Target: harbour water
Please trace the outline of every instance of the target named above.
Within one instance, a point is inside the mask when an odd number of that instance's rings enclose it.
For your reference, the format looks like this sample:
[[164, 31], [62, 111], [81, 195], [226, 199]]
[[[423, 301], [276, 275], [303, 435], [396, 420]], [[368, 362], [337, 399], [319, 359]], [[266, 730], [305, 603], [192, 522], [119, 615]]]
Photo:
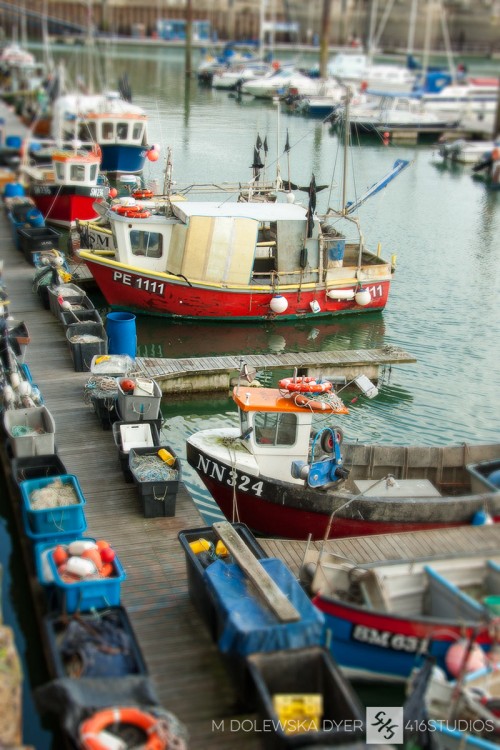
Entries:
[[[154, 356], [200, 356], [212, 354], [349, 349], [398, 345], [414, 355], [418, 362], [385, 372], [379, 395], [373, 401], [347, 390], [350, 412], [340, 423], [349, 441], [427, 444], [497, 441], [499, 409], [496, 391], [500, 382], [500, 361], [497, 355], [500, 326], [498, 303], [500, 247], [500, 195], [473, 181], [467, 167], [443, 168], [435, 144], [384, 145], [380, 139], [354, 137], [349, 159], [348, 201], [358, 197], [400, 158], [410, 160], [410, 166], [384, 191], [369, 200], [357, 211], [368, 246], [374, 248], [380, 243], [383, 256], [397, 256], [397, 268], [385, 313], [288, 323], [243, 324], [179, 322], [140, 316], [137, 321], [139, 353]], [[267, 178], [274, 178], [278, 158], [282, 177], [307, 186], [313, 173], [317, 183], [333, 186], [318, 193], [318, 212], [340, 204], [340, 167], [343, 146], [336, 131], [324, 123], [290, 113], [271, 102], [259, 101], [201, 87], [183, 76], [183, 51], [152, 51], [150, 59], [141, 59], [133, 68], [123, 50], [112, 61], [115, 78], [128, 69], [135, 101], [147, 109], [150, 119], [151, 141], [160, 144], [164, 157], [167, 147], [172, 147], [175, 180], [180, 184], [234, 182], [248, 180], [256, 135], [268, 140]], [[186, 436], [199, 429], [237, 420], [232, 400], [219, 395], [162, 403], [168, 441], [183, 455]], [[218, 516], [218, 510], [187, 466], [184, 477], [208, 521]], [[163, 160], [146, 166], [145, 177], [163, 185]], [[471, 72], [498, 73], [499, 62], [469, 62]], [[283, 154], [287, 133], [292, 151]]]
[[[389, 170], [396, 158], [408, 159], [413, 163], [388, 189], [368, 201], [358, 212], [369, 247], [381, 243], [383, 256], [397, 255], [397, 269], [385, 313], [286, 324], [185, 323], [142, 317], [137, 319], [138, 353], [153, 356], [197, 356], [222, 353], [322, 350], [400, 346], [418, 358], [416, 365], [404, 365], [385, 373], [377, 399], [370, 400], [352, 390], [346, 391], [350, 412], [340, 423], [348, 440], [427, 444], [498, 441], [500, 366], [497, 343], [500, 339], [500, 315], [498, 305], [500, 256], [500, 196], [474, 182], [466, 168], [442, 169], [432, 145], [385, 146], [378, 140], [355, 141], [352, 150], [348, 199], [353, 199]], [[184, 77], [182, 49], [108, 48], [105, 67], [111, 86], [125, 70], [130, 78], [134, 102], [145, 107], [150, 115], [150, 142], [160, 144], [163, 158], [169, 146], [173, 151], [174, 178], [180, 184], [208, 182], [245, 182], [249, 177], [256, 136], [267, 137], [269, 149], [267, 176], [273, 179], [279, 154], [282, 176], [307, 186], [313, 172], [317, 183], [335, 186], [318, 194], [318, 211], [339, 203], [342, 144], [328, 125], [288, 113], [275, 105], [243, 99], [201, 87]], [[183, 456], [186, 436], [197, 430], [236, 421], [236, 411], [228, 394], [163, 401], [164, 437]], [[20, 634], [30, 633], [18, 591], [23, 585], [12, 559], [17, 550], [5, 555], [4, 601], [13, 611]], [[208, 523], [219, 516], [218, 509], [185, 463], [184, 478]], [[30, 698], [26, 710], [26, 739], [42, 750], [50, 746], [49, 736], [36, 722]], [[55, 56], [66, 58], [72, 76], [81, 67], [81, 51], [69, 49]], [[145, 179], [163, 183], [163, 159], [146, 165]], [[41, 666], [26, 659], [33, 687], [40, 678]], [[478, 72], [498, 72], [494, 63], [477, 63]], [[4, 551], [11, 535], [8, 520], [0, 529], [6, 540]], [[292, 148], [288, 159], [283, 153], [287, 130]], [[104, 304], [96, 294], [96, 306]]]

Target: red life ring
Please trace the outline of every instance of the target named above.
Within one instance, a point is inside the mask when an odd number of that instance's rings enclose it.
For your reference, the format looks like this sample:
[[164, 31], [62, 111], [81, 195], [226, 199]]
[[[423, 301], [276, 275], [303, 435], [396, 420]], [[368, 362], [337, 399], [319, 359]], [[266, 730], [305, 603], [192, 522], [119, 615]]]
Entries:
[[138, 204], [132, 205], [125, 205], [121, 204], [112, 208], [120, 215], [127, 216], [131, 216], [136, 213], [142, 210], [142, 206]]
[[296, 393], [293, 399], [295, 404], [299, 406], [307, 407], [314, 411], [330, 411], [330, 405], [322, 401], [313, 399], [303, 395]]
[[292, 392], [317, 393], [324, 393], [330, 391], [332, 388], [332, 383], [328, 381], [319, 384], [314, 377], [298, 377], [296, 378], [287, 378], [279, 381], [279, 388]]
[[106, 746], [99, 738], [99, 733], [114, 723], [124, 723], [139, 727], [147, 734], [147, 740], [143, 747], [147, 750], [168, 750], [168, 741], [166, 737], [161, 737], [157, 729], [158, 725], [158, 718], [135, 707], [126, 708], [110, 708], [99, 711], [81, 724], [79, 729], [81, 745], [84, 750], [106, 750]]
[[151, 212], [146, 210], [138, 212], [132, 214], [132, 218], [141, 219], [149, 218], [151, 216]]
[[132, 193], [132, 197], [136, 198], [137, 199], [151, 199], [154, 195], [153, 191], [145, 189], [141, 189], [133, 192]]

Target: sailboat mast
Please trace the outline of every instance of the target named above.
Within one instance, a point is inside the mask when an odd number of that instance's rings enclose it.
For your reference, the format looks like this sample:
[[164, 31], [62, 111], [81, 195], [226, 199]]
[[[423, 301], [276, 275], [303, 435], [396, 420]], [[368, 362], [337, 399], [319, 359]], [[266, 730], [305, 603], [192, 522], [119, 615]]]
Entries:
[[411, 8], [410, 13], [408, 34], [407, 45], [407, 55], [408, 57], [412, 55], [414, 51], [415, 37], [415, 33], [417, 17], [418, 0], [412, 0]]
[[343, 167], [342, 197], [341, 208], [342, 215], [346, 216], [346, 205], [347, 177], [348, 155], [350, 136], [350, 105], [351, 89], [348, 85], [346, 88], [345, 105], [344, 132], [344, 144]]

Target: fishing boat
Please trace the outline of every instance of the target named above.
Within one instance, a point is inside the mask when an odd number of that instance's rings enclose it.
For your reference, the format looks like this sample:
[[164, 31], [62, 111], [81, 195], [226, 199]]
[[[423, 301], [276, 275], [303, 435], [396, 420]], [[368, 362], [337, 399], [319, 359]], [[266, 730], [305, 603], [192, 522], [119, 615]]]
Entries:
[[500, 456], [500, 445], [462, 445], [440, 447], [343, 444], [338, 414], [347, 414], [347, 409], [329, 381], [320, 382], [302, 377], [280, 380], [280, 388], [235, 387], [232, 395], [239, 412], [239, 426], [202, 430], [187, 439], [187, 459], [227, 518], [241, 521], [260, 534], [297, 539], [358, 536], [469, 525], [487, 510], [494, 521], [500, 520], [500, 493], [483, 485], [473, 489], [468, 465]]
[[108, 194], [108, 188], [99, 181], [99, 168], [101, 157], [97, 148], [90, 152], [80, 149], [63, 148], [51, 151], [51, 163], [49, 167], [22, 165], [21, 172], [27, 184], [27, 192], [32, 198], [36, 206], [43, 215], [47, 223], [69, 228], [79, 219], [92, 219], [98, 216], [95, 207], [96, 203], [106, 198]]
[[[365, 246], [358, 219], [352, 214], [366, 199], [383, 188], [408, 165], [409, 161], [397, 160], [387, 175], [376, 183], [357, 201], [347, 204], [344, 190], [341, 211], [330, 209], [321, 217], [316, 212], [316, 195], [319, 189], [313, 176], [309, 185], [301, 189], [309, 193], [307, 207], [296, 202], [291, 183], [285, 184], [279, 174], [272, 184], [261, 179], [263, 165], [257, 145], [254, 151], [254, 180], [248, 185], [222, 185], [218, 192], [219, 201], [185, 201], [186, 196], [197, 189], [214, 192], [215, 186], [190, 186], [184, 190], [176, 184], [176, 196], [171, 195], [171, 160], [168, 154], [164, 196], [141, 190], [119, 200], [103, 211], [113, 233], [115, 255], [110, 258], [82, 246], [78, 255], [88, 266], [109, 305], [141, 313], [196, 319], [225, 320], [230, 317], [234, 320], [292, 319], [380, 311], [387, 303], [394, 265]], [[343, 222], [347, 227], [346, 234], [339, 230]]]
[[[449, 678], [457, 678], [465, 664], [470, 669], [477, 665], [486, 666], [486, 653], [495, 645], [498, 623], [498, 605], [500, 589], [500, 558], [497, 554], [460, 552], [422, 560], [410, 559], [360, 565], [324, 550], [316, 554], [316, 560], [308, 570], [315, 571], [308, 585], [314, 604], [325, 616], [326, 626], [331, 634], [331, 651], [347, 675], [354, 679], [396, 681], [405, 681], [416, 667], [421, 666], [424, 654], [430, 655]], [[473, 637], [477, 648], [473, 658], [467, 651], [466, 641]]]
[[101, 152], [101, 172], [112, 174], [121, 173], [135, 174], [142, 171], [146, 158], [152, 159], [151, 151], [159, 152], [147, 143], [147, 114], [143, 109], [122, 98], [118, 92], [108, 92], [96, 95], [70, 94], [57, 98], [53, 105], [52, 128], [52, 137], [58, 142], [78, 138], [83, 144], [98, 145]]

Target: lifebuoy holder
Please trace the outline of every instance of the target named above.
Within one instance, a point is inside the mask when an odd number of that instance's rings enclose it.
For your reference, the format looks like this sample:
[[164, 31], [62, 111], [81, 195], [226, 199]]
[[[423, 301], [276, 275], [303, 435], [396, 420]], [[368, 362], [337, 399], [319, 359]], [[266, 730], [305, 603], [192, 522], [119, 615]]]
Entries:
[[329, 381], [318, 382], [314, 377], [300, 376], [298, 377], [292, 377], [283, 379], [279, 381], [279, 388], [289, 392], [312, 393], [325, 393], [331, 391], [332, 387], [332, 383]]

